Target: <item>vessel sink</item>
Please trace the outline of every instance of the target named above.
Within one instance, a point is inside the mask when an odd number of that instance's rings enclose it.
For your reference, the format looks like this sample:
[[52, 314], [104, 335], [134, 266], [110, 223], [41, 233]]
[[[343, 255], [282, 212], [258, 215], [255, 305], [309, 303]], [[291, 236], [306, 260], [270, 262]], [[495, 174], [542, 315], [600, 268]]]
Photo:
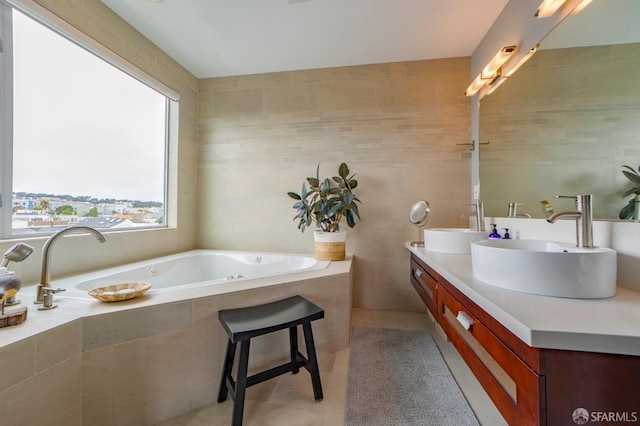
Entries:
[[614, 296], [616, 291], [616, 251], [608, 248], [578, 248], [570, 244], [538, 240], [494, 240], [489, 239], [471, 243], [473, 274], [476, 279], [491, 285], [522, 292], [555, 297], [594, 299]]
[[486, 239], [489, 233], [482, 231], [477, 231], [464, 228], [434, 228], [424, 230], [424, 236], [425, 250], [453, 254], [471, 254], [471, 242]]

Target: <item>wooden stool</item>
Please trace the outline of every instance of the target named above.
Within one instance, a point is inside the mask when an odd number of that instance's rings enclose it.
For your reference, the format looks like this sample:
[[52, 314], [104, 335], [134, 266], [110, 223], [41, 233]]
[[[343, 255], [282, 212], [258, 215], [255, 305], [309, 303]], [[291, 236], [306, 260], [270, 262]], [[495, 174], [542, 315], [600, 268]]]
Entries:
[[[219, 319], [229, 337], [218, 397], [218, 402], [225, 401], [229, 391], [234, 401], [232, 425], [238, 426], [242, 424], [243, 411], [246, 388], [288, 372], [296, 374], [302, 366], [310, 372], [315, 400], [321, 401], [323, 396], [311, 325], [311, 321], [324, 318], [324, 310], [300, 296], [295, 296], [282, 300], [257, 306], [219, 311]], [[289, 327], [290, 353], [291, 361], [281, 365], [247, 377], [250, 342], [251, 338], [278, 331]], [[298, 350], [298, 342], [297, 327], [302, 324], [308, 360]], [[241, 345], [236, 381], [232, 377], [232, 369], [238, 341]]]

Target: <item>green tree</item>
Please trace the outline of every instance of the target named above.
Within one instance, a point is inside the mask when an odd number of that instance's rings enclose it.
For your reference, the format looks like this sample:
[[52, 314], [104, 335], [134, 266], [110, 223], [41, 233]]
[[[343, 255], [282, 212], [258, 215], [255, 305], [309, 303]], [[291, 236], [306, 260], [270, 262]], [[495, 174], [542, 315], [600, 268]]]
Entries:
[[41, 199], [38, 205], [39, 209], [45, 211], [49, 211], [50, 207], [50, 202], [46, 199]]
[[97, 207], [93, 207], [93, 208], [89, 210], [89, 212], [84, 216], [87, 217], [98, 217], [98, 211]]
[[62, 205], [57, 208], [56, 207], [55, 214], [58, 215], [71, 215], [75, 214], [73, 207], [70, 205]]

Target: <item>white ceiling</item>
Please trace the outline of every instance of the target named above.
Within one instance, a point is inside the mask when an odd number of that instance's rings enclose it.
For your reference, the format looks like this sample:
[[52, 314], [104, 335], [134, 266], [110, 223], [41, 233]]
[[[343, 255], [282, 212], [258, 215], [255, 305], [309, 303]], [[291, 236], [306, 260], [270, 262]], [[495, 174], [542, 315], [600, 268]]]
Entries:
[[470, 56], [509, 0], [166, 0], [156, 4], [149, 0], [100, 0], [196, 76], [202, 78], [304, 69], [466, 56]]

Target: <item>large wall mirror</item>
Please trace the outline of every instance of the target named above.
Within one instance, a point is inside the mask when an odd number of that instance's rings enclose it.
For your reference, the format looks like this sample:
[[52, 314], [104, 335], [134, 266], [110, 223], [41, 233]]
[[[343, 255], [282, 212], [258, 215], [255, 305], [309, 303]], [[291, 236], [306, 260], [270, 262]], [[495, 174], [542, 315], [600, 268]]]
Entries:
[[541, 43], [538, 52], [494, 93], [480, 100], [480, 167], [481, 196], [487, 216], [508, 216], [508, 203], [518, 203], [518, 214], [545, 217], [540, 201], [548, 200], [556, 211], [573, 209], [570, 200], [556, 200], [555, 195], [594, 194], [594, 219], [618, 219], [620, 211], [633, 196], [623, 197], [624, 192], [635, 185], [622, 174], [622, 165], [628, 165], [637, 170], [640, 165], [640, 24], [640, 0], [595, 0], [579, 14], [567, 16]]

